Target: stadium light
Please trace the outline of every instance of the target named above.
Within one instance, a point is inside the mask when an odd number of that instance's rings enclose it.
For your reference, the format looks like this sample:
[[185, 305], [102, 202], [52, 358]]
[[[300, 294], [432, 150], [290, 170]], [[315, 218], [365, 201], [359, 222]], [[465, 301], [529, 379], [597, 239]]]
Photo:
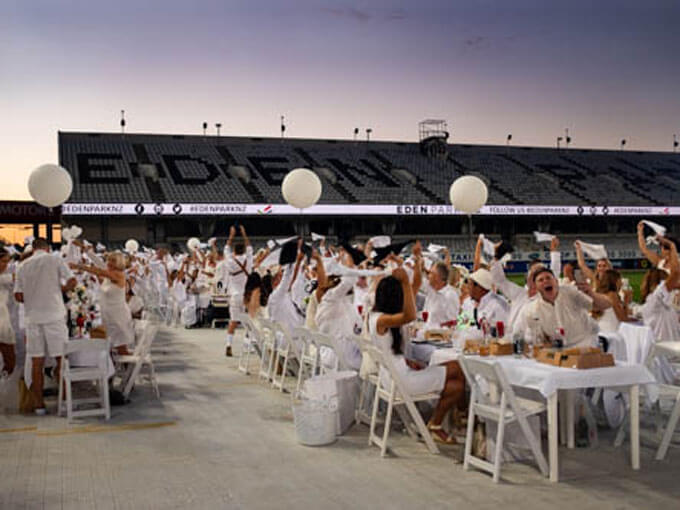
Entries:
[[558, 137], [557, 137], [556, 141], [557, 149], [561, 148], [560, 147], [560, 144], [563, 139], [564, 138], [560, 136]]
[[355, 127], [353, 132], [354, 136], [353, 138], [355, 142], [357, 139], [357, 137], [359, 133], [359, 128], [357, 127]]
[[569, 129], [567, 128], [565, 128], [565, 143], [567, 150], [571, 141], [571, 137], [569, 135]]
[[121, 110], [121, 118], [120, 122], [121, 130], [121, 134], [124, 134], [125, 130], [126, 122], [124, 117], [125, 113], [125, 111], [123, 110]]
[[284, 121], [284, 117], [283, 114], [280, 118], [280, 125], [281, 139], [282, 137], [283, 139], [286, 128]]
[[677, 146], [678, 148], [679, 143], [677, 139], [677, 135], [675, 133], [673, 136], [673, 150], [674, 154], [677, 150]]
[[622, 139], [620, 143], [620, 150], [624, 150], [624, 146], [626, 145], [626, 139]]
[[508, 134], [506, 140], [506, 146], [509, 145], [509, 144], [512, 139], [512, 134]]
[[222, 124], [220, 123], [216, 123], [215, 125], [217, 133], [217, 137], [221, 136], [220, 135], [220, 130], [222, 126]]
[[206, 136], [206, 132], [208, 127], [208, 123], [207, 122], [203, 122], [202, 126], [203, 130], [203, 134], [204, 138]]
[[367, 142], [370, 141], [370, 135], [372, 132], [372, 128], [366, 128], [366, 137]]

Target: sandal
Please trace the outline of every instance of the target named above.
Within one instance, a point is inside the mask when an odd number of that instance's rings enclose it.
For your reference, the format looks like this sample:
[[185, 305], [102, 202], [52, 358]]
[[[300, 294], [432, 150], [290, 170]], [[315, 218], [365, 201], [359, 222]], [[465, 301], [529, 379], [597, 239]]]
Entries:
[[441, 425], [437, 425], [430, 423], [428, 423], [427, 427], [430, 432], [432, 437], [434, 441], [442, 444], [446, 444], [450, 445], [457, 444], [456, 439], [448, 435], [443, 429]]

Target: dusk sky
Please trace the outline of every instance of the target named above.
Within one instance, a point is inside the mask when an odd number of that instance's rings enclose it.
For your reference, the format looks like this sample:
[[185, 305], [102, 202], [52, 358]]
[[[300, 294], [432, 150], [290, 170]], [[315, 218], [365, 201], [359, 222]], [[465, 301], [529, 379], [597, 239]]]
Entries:
[[351, 138], [353, 127], [373, 128], [372, 139], [416, 141], [418, 122], [428, 117], [447, 120], [454, 143], [501, 144], [510, 132], [515, 145], [551, 146], [568, 126], [575, 147], [616, 148], [623, 137], [633, 150], [671, 150], [674, 133], [680, 134], [680, 1], [573, 0], [569, 1], [370, 1], [358, 2], [183, 0], [0, 0], [0, 171], [4, 177], [0, 199], [27, 199], [26, 180], [31, 170], [42, 163], [57, 162], [57, 130], [117, 131], [120, 111], [125, 108], [129, 132], [200, 134], [202, 121], [223, 123], [223, 135], [279, 136], [279, 115], [286, 115], [289, 137]]

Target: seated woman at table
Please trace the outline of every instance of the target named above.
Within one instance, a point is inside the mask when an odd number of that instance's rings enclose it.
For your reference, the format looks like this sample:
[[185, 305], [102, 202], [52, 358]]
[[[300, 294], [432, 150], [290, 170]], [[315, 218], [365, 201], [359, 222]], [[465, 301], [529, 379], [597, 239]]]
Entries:
[[673, 291], [680, 288], [680, 263], [677, 256], [677, 250], [674, 243], [661, 237], [660, 243], [666, 246], [672, 255], [669, 260], [669, 268], [670, 272], [667, 276], [665, 271], [658, 269], [652, 269], [646, 273], [641, 286], [641, 292], [644, 303], [640, 310], [645, 325], [651, 328], [657, 341], [680, 341], [680, 324], [675, 310], [673, 306]]
[[110, 253], [107, 258], [107, 265], [105, 269], [82, 264], [71, 264], [71, 268], [92, 273], [102, 280], [99, 295], [99, 301], [103, 325], [105, 326], [109, 342], [116, 352], [121, 355], [130, 354], [128, 346], [134, 344], [134, 330], [131, 312], [127, 304], [125, 289], [126, 285], [125, 272], [125, 259], [122, 253]]
[[[409, 278], [404, 269], [398, 268], [393, 271], [392, 275], [382, 279], [376, 288], [375, 305], [369, 317], [369, 329], [376, 345], [393, 358], [393, 365], [404, 383], [408, 392], [413, 395], [435, 392], [440, 392], [440, 399], [428, 426], [435, 441], [450, 444], [456, 441], [444, 432], [441, 425], [443, 418], [449, 410], [462, 404], [464, 399], [464, 376], [458, 363], [454, 361], [442, 365], [425, 367], [417, 362], [404, 358], [405, 342], [402, 327], [416, 319], [415, 302]], [[381, 368], [381, 381], [386, 376]]]
[[597, 281], [596, 292], [606, 296], [612, 306], [602, 311], [597, 310], [592, 312], [593, 317], [597, 322], [601, 333], [608, 333], [618, 331], [620, 322], [627, 322], [631, 320], [628, 311], [628, 303], [623, 302], [619, 295], [622, 283], [621, 275], [618, 271], [609, 269], [605, 271], [601, 278]]

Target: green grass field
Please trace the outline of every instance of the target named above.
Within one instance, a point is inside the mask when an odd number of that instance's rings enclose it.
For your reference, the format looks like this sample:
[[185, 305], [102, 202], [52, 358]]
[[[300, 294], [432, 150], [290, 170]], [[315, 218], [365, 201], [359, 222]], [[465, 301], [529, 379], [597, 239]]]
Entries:
[[[633, 289], [634, 301], [639, 302], [640, 300], [640, 285], [646, 271], [636, 270], [631, 270], [625, 271], [625, 270], [621, 272], [623, 278], [628, 278], [631, 286]], [[508, 279], [520, 285], [524, 285], [526, 281], [524, 274], [508, 274]]]

